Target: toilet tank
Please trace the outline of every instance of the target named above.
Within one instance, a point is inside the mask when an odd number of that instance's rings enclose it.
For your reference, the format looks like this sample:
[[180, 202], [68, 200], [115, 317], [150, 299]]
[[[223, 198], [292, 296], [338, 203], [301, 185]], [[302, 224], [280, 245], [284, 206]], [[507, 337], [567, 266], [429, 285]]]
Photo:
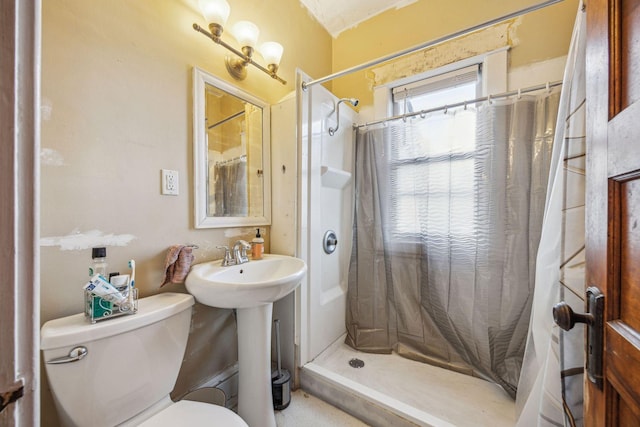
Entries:
[[[139, 299], [137, 313], [107, 320], [93, 324], [89, 323], [82, 313], [46, 322], [41, 329], [41, 347], [47, 375], [61, 421], [66, 425], [89, 426], [115, 426], [167, 398], [174, 386], [183, 358], [190, 328], [191, 310], [194, 300], [190, 294], [164, 293]], [[51, 364], [45, 362], [69, 355], [71, 350], [80, 346], [87, 348], [87, 355], [80, 360], [71, 363]]]

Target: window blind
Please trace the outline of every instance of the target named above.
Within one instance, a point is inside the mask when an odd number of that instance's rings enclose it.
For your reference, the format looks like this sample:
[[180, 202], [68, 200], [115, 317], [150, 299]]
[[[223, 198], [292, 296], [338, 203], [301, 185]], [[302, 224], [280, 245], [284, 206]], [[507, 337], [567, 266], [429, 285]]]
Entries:
[[455, 87], [472, 82], [478, 82], [480, 77], [480, 64], [476, 64], [471, 66], [460, 69], [411, 83], [393, 88], [392, 91], [393, 102], [397, 102], [402, 100], [449, 88]]

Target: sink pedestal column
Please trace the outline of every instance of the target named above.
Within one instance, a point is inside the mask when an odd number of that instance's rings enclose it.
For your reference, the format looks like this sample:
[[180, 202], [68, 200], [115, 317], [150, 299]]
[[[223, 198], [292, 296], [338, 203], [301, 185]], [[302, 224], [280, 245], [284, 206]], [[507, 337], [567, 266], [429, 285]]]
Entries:
[[272, 396], [271, 371], [271, 346], [272, 302], [254, 307], [237, 309], [239, 382], [238, 397], [238, 413], [250, 427], [276, 427]]

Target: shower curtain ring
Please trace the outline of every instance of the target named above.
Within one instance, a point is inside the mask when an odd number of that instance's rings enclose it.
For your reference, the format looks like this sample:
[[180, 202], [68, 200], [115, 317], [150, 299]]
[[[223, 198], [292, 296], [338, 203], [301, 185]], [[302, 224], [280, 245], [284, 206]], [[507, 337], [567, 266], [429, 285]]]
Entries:
[[519, 88], [517, 92], [517, 99], [521, 99], [521, 88]]
[[488, 95], [487, 98], [487, 100], [489, 104], [492, 104], [492, 99], [491, 95]]
[[448, 107], [446, 104], [444, 107], [444, 114], [446, 115], [448, 111]]
[[426, 113], [425, 110], [421, 110], [420, 114], [420, 118], [424, 119], [426, 117]]
[[549, 92], [550, 90], [550, 82], [547, 82], [546, 85], [546, 91]]
[[467, 102], [465, 99], [463, 106], [463, 107], [466, 112], [467, 108]]

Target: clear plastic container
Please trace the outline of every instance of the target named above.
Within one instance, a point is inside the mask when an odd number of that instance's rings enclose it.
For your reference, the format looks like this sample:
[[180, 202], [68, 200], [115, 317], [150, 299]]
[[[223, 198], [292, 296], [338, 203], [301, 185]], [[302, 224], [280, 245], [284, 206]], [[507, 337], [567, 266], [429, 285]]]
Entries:
[[89, 278], [93, 277], [97, 274], [100, 274], [103, 278], [108, 278], [107, 270], [106, 251], [106, 247], [96, 247], [92, 249], [92, 262], [89, 268]]

